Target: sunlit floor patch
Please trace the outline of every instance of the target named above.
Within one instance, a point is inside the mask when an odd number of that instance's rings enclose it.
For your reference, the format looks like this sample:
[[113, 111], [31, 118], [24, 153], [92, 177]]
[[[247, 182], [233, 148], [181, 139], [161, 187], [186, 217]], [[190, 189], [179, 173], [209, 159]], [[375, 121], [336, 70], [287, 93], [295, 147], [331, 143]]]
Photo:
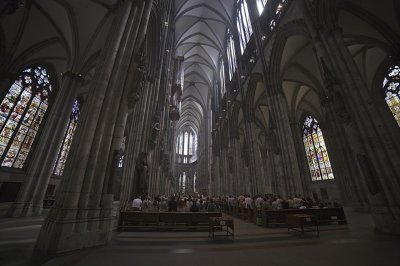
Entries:
[[185, 254], [192, 253], [195, 251], [192, 249], [175, 249], [170, 252], [174, 253], [179, 254]]

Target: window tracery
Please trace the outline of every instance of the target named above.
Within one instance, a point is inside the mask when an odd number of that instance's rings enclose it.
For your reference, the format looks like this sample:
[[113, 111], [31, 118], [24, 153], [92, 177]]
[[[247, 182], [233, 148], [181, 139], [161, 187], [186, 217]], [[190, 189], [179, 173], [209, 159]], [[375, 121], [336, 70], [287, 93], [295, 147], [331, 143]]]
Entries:
[[257, 0], [256, 5], [257, 3], [257, 8], [260, 16], [262, 14], [265, 7], [268, 1], [269, 0]]
[[314, 117], [308, 116], [305, 120], [303, 126], [303, 140], [305, 148], [307, 159], [309, 166], [312, 181], [316, 181], [334, 179], [334, 177], [323, 135], [318, 122]]
[[15, 168], [22, 168], [24, 165], [49, 105], [49, 97], [52, 92], [52, 88], [49, 75], [44, 67], [38, 66], [39, 67], [26, 68], [13, 83], [0, 105], [0, 156], [1, 166]]
[[394, 65], [389, 69], [388, 73], [384, 79], [383, 83], [383, 87], [385, 92], [385, 99], [393, 115], [399, 126], [400, 126], [400, 66], [398, 65]]
[[247, 44], [248, 43], [253, 32], [248, 8], [247, 3], [245, 0], [239, 0], [238, 3], [237, 15], [236, 19], [236, 23], [239, 35], [239, 40], [241, 52], [243, 54]]
[[66, 161], [70, 148], [79, 118], [81, 105], [78, 100], [75, 100], [70, 117], [70, 119], [64, 135], [64, 139], [59, 151], [58, 154], [54, 170], [54, 175], [61, 176], [63, 173], [65, 166]]
[[236, 54], [235, 49], [235, 45], [234, 41], [233, 36], [229, 29], [228, 28], [227, 35], [228, 38], [227, 43], [227, 50], [228, 68], [229, 80], [231, 80], [237, 68]]

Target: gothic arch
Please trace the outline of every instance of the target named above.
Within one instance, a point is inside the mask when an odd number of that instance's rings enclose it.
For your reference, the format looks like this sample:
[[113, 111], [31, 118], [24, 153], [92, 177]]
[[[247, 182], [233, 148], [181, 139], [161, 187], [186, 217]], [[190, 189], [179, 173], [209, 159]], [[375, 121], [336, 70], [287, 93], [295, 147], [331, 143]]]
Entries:
[[290, 118], [293, 121], [297, 121], [304, 111], [321, 114], [323, 113], [321, 107], [321, 97], [323, 93], [324, 84], [320, 69], [320, 62], [314, 50], [311, 36], [303, 20], [295, 20], [280, 27], [274, 42], [271, 53], [270, 70], [271, 90], [273, 94], [277, 93], [281, 93], [285, 96]]

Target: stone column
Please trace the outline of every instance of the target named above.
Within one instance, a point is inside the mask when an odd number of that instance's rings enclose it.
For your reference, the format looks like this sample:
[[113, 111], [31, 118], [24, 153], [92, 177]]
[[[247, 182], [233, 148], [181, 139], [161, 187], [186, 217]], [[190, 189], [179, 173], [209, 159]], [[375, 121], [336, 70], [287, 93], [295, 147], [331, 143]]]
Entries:
[[232, 156], [228, 163], [229, 163], [229, 167], [231, 172], [232, 172], [232, 179], [231, 181], [233, 186], [231, 192], [234, 196], [241, 192], [239, 192], [240, 184], [239, 185], [240, 179], [239, 166], [240, 154], [240, 146], [239, 139], [236, 137], [231, 137], [230, 141], [231, 149], [231, 156]]
[[[125, 148], [123, 143], [128, 113], [128, 109], [126, 104], [120, 104], [117, 119], [116, 126], [111, 147], [111, 151], [113, 155], [109, 157], [109, 160], [107, 164], [106, 177], [104, 184], [104, 190], [111, 194], [114, 194], [114, 200], [119, 200], [120, 196], [120, 191], [121, 177], [117, 178], [116, 173], [116, 168], [118, 165], [120, 158], [124, 153]], [[118, 190], [117, 194], [113, 193]]]
[[272, 86], [266, 88], [267, 99], [271, 116], [273, 117], [276, 129], [276, 133], [275, 135], [280, 147], [280, 152], [279, 156], [274, 156], [280, 161], [278, 167], [282, 166], [284, 180], [279, 181], [284, 185], [284, 193], [288, 196], [292, 196], [304, 190], [301, 180], [298, 161], [295, 148], [294, 140], [290, 126], [290, 121], [287, 108], [286, 100], [283, 94], [282, 87], [282, 80], [272, 71], [268, 71], [266, 59], [262, 43], [262, 28], [258, 19], [256, 19], [258, 16], [257, 6], [255, 1], [248, 1], [250, 15], [254, 31], [255, 41], [260, 60], [263, 70], [263, 78], [264, 84], [272, 84]]
[[256, 138], [256, 127], [253, 114], [245, 115], [245, 140], [247, 148], [247, 154], [249, 162], [250, 177], [250, 194], [253, 196], [263, 192], [264, 186], [262, 181], [264, 177], [263, 175], [262, 166], [261, 155], [259, 152], [258, 144]]
[[351, 121], [349, 124], [344, 127], [347, 137], [352, 145], [353, 154], [355, 155], [354, 161], [358, 163], [359, 169], [368, 187], [368, 195], [375, 223], [378, 229], [384, 232], [400, 233], [400, 208], [398, 207], [400, 202], [399, 188], [400, 164], [400, 149], [398, 141], [400, 130], [394, 127], [394, 120], [391, 127], [384, 124], [379, 112], [377, 112], [373, 103], [374, 101], [366, 88], [365, 82], [358, 69], [351, 54], [348, 50], [340, 31], [333, 26], [332, 29], [323, 31], [321, 35], [321, 41], [326, 52], [327, 56], [327, 64], [336, 77], [340, 77], [342, 98], [345, 106], [347, 106]]
[[304, 18], [311, 35], [315, 52], [320, 64], [321, 76], [323, 76], [324, 86], [321, 100], [326, 114], [324, 133], [327, 144], [332, 143], [328, 149], [335, 178], [337, 184], [344, 202], [349, 204], [357, 210], [367, 211], [369, 203], [367, 197], [366, 185], [356, 164], [354, 151], [351, 147], [356, 140], [352, 140], [344, 133], [347, 126], [344, 126], [350, 122], [350, 114], [343, 98], [343, 93], [337, 78], [334, 77], [334, 73], [327, 67], [327, 64], [332, 65], [330, 55], [325, 46], [323, 36], [318, 27], [318, 23], [315, 16], [315, 6], [308, 0], [300, 0], [299, 5], [303, 13]]
[[279, 181], [281, 184], [283, 189], [282, 193], [286, 196], [292, 196], [300, 193], [304, 193], [304, 189], [302, 184], [299, 165], [295, 147], [294, 138], [290, 125], [291, 123], [288, 113], [288, 109], [285, 97], [283, 94], [281, 86], [281, 80], [276, 80], [277, 77], [271, 77], [271, 81], [273, 82], [273, 87], [268, 90], [272, 91], [269, 93], [268, 100], [270, 106], [271, 118], [271, 123], [273, 123], [274, 137], [279, 147], [279, 152], [276, 157], [281, 162], [275, 162], [275, 167], [281, 167], [283, 178], [284, 179]]
[[54, 254], [93, 246], [106, 244], [111, 236], [111, 220], [112, 196], [103, 190], [107, 163], [111, 155], [111, 146], [117, 120], [118, 113], [114, 107], [121, 104], [128, 67], [143, 39], [153, 1], [139, 2], [126, 0], [121, 2], [116, 12], [114, 23], [102, 55], [102, 60], [98, 68], [85, 105], [82, 111], [65, 169], [62, 183], [56, 197], [55, 203], [40, 232], [36, 246], [37, 250], [47, 254]]
[[54, 102], [51, 107], [49, 115], [37, 146], [32, 156], [33, 160], [28, 164], [27, 175], [16, 200], [9, 211], [9, 215], [14, 217], [38, 215], [42, 213], [43, 201], [50, 178], [54, 170], [55, 162], [57, 156], [61, 145], [64, 139], [66, 128], [68, 125], [73, 104], [77, 96], [78, 88], [83, 84], [83, 77], [79, 74], [70, 71], [64, 73], [62, 79], [62, 83]]
[[301, 133], [301, 128], [298, 123], [291, 123], [291, 128], [292, 134], [294, 138], [294, 141], [296, 153], [298, 159], [300, 171], [301, 181], [303, 189], [302, 194], [305, 197], [310, 196], [308, 197], [312, 198], [311, 184], [311, 180], [308, 163], [307, 160], [303, 141]]

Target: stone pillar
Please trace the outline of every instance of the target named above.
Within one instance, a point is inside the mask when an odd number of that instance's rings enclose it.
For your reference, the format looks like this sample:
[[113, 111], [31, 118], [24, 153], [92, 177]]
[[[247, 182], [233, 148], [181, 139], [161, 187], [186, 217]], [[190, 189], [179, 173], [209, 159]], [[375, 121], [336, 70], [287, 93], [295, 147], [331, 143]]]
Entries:
[[369, 211], [369, 203], [367, 197], [367, 192], [366, 185], [354, 160], [355, 160], [354, 148], [351, 147], [359, 140], [353, 139], [349, 139], [349, 135], [343, 134], [352, 122], [350, 120], [349, 114], [339, 93], [340, 89], [337, 84], [330, 86], [329, 84], [328, 89], [331, 93], [327, 97], [324, 102], [324, 106], [326, 110], [326, 125], [321, 127], [329, 153], [330, 158], [335, 177], [335, 182], [338, 186], [343, 201], [356, 209], [360, 211]]
[[301, 133], [301, 128], [299, 124], [297, 123], [291, 123], [291, 128], [292, 134], [294, 138], [294, 141], [296, 153], [298, 159], [300, 171], [301, 181], [303, 189], [302, 194], [305, 197], [309, 196], [308, 197], [312, 198], [311, 183], [311, 179], [310, 175], [309, 168], [306, 156], [305, 149]]
[[16, 200], [9, 211], [9, 215], [14, 217], [38, 215], [42, 213], [43, 201], [50, 178], [54, 170], [55, 162], [57, 156], [61, 145], [64, 139], [66, 128], [68, 125], [73, 104], [77, 96], [77, 91], [83, 82], [83, 77], [79, 74], [70, 71], [63, 74], [61, 86], [53, 103], [44, 129], [40, 137], [37, 147], [34, 151], [33, 160], [28, 164], [27, 175]]
[[121, 2], [116, 12], [114, 23], [102, 55], [102, 60], [98, 68], [85, 105], [82, 111], [65, 169], [62, 183], [56, 195], [56, 199], [47, 219], [43, 225], [36, 244], [36, 249], [46, 254], [54, 254], [93, 246], [106, 244], [110, 240], [111, 234], [111, 222], [112, 196], [103, 190], [107, 163], [112, 154], [111, 150], [112, 138], [115, 132], [118, 112], [114, 109], [121, 104], [129, 64], [142, 43], [151, 9], [152, 1], [140, 2], [126, 0]]
[[[109, 160], [107, 164], [106, 177], [104, 184], [104, 190], [111, 194], [114, 194], [114, 200], [119, 200], [120, 196], [120, 192], [121, 176], [117, 177], [116, 174], [116, 169], [118, 166], [119, 161], [125, 150], [124, 143], [124, 137], [126, 124], [128, 113], [128, 109], [126, 104], [121, 104], [119, 107], [116, 125], [115, 132], [113, 137], [113, 141], [111, 147], [111, 151], [113, 155], [109, 157]], [[123, 163], [125, 164], [125, 159]]]
[[358, 163], [359, 169], [368, 188], [368, 195], [373, 217], [377, 228], [383, 232], [400, 233], [400, 210], [399, 206], [400, 200], [399, 190], [400, 162], [400, 149], [398, 141], [400, 133], [399, 128], [394, 126], [394, 121], [388, 124], [386, 119], [382, 119], [381, 114], [377, 111], [371, 94], [365, 89], [366, 87], [364, 79], [361, 75], [343, 39], [341, 32], [332, 25], [332, 29], [326, 29], [321, 35], [321, 41], [326, 52], [327, 64], [336, 77], [340, 77], [342, 98], [345, 106], [347, 107], [351, 122], [344, 126], [346, 135], [351, 146], [354, 156], [353, 160]]
[[253, 114], [249, 114], [245, 116], [245, 140], [247, 148], [247, 154], [249, 162], [250, 177], [250, 194], [254, 196], [260, 193], [263, 193], [264, 187], [264, 182], [262, 182], [264, 178], [262, 168], [261, 154], [260, 154], [256, 137], [256, 127]]
[[312, 38], [314, 49], [321, 66], [321, 70], [325, 87], [323, 91], [321, 100], [326, 114], [325, 127], [323, 132], [327, 143], [329, 145], [328, 149], [334, 175], [344, 203], [348, 203], [357, 210], [367, 211], [369, 203], [366, 194], [366, 186], [355, 162], [355, 156], [354, 151], [351, 147], [356, 140], [351, 140], [344, 132], [350, 121], [350, 115], [343, 97], [343, 93], [337, 78], [335, 78], [333, 73], [328, 68], [326, 64], [332, 65], [330, 55], [325, 46], [323, 36], [318, 27], [318, 23], [314, 14], [316, 12], [314, 4], [308, 0], [300, 0], [299, 5], [303, 13], [304, 18]]
[[296, 153], [294, 141], [290, 126], [290, 121], [288, 113], [286, 100], [283, 94], [282, 87], [282, 80], [271, 71], [268, 72], [267, 64], [262, 43], [263, 30], [260, 24], [260, 20], [256, 19], [258, 16], [257, 6], [255, 1], [248, 1], [250, 15], [254, 31], [255, 41], [260, 60], [263, 70], [263, 78], [264, 84], [273, 84], [272, 86], [266, 88], [267, 99], [271, 115], [275, 121], [276, 133], [275, 135], [280, 147], [280, 154], [275, 157], [275, 163], [279, 161], [276, 167], [282, 167], [284, 180], [280, 181], [284, 188], [284, 194], [288, 196], [292, 196], [304, 190], [299, 169], [298, 158], [296, 157]]
[[304, 188], [302, 182], [298, 160], [296, 153], [293, 133], [290, 126], [291, 122], [289, 119], [287, 104], [281, 88], [281, 81], [272, 79], [274, 84], [272, 88], [270, 88], [271, 92], [268, 97], [268, 102], [270, 103], [271, 121], [273, 124], [274, 137], [279, 147], [279, 152], [275, 158], [281, 162], [275, 161], [275, 167], [282, 167], [283, 180], [278, 181], [281, 183], [283, 189], [282, 193], [285, 196], [292, 196], [300, 193], [304, 193]]

